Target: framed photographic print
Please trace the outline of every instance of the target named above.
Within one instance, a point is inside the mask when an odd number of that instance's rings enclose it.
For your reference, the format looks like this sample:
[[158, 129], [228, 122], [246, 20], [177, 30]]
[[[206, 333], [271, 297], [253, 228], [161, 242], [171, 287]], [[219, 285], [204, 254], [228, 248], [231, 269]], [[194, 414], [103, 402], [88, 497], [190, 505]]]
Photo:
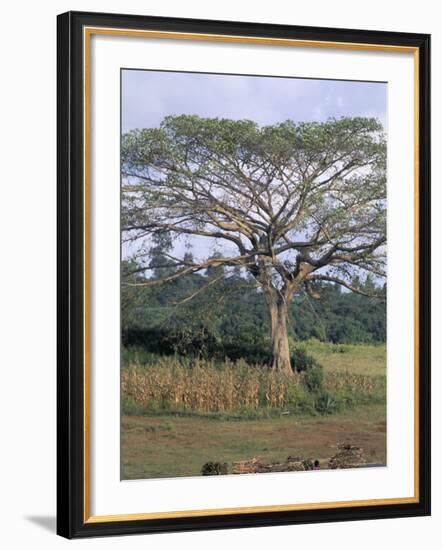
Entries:
[[417, 34], [72, 12], [58, 16], [58, 533], [66, 538], [426, 515], [430, 514], [430, 36]]

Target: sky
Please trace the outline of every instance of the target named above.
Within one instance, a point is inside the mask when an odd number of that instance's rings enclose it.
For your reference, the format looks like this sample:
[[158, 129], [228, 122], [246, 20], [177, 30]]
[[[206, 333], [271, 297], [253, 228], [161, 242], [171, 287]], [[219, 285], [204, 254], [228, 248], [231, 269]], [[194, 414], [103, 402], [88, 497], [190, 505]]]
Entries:
[[164, 117], [168, 115], [193, 114], [203, 117], [212, 117], [253, 120], [260, 125], [274, 124], [289, 119], [299, 122], [324, 121], [331, 117], [352, 116], [377, 117], [385, 126], [387, 105], [387, 83], [382, 83], [271, 77], [169, 72], [138, 70], [122, 70], [122, 132], [137, 128], [158, 127]]
[[[278, 123], [289, 119], [298, 122], [324, 121], [331, 117], [354, 116], [377, 117], [386, 128], [387, 114], [387, 83], [310, 79], [172, 72], [125, 69], [122, 73], [122, 133], [137, 128], [147, 128], [158, 127], [165, 116], [186, 114], [210, 117], [253, 120], [262, 126]], [[187, 244], [191, 241], [195, 252], [203, 255], [220, 251], [215, 239], [175, 237], [174, 249], [179, 256], [185, 252]], [[125, 244], [123, 248], [123, 256], [131, 256], [134, 251], [132, 245]]]

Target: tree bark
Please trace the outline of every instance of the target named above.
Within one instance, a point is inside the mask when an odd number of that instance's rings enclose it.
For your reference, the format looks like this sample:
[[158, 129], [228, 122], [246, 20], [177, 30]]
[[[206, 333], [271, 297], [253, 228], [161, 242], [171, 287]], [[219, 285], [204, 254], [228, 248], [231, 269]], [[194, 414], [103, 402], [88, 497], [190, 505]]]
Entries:
[[287, 321], [288, 311], [286, 303], [281, 300], [269, 304], [269, 309], [271, 324], [272, 357], [271, 366], [273, 370], [290, 374], [293, 372], [291, 367], [289, 346], [287, 328]]

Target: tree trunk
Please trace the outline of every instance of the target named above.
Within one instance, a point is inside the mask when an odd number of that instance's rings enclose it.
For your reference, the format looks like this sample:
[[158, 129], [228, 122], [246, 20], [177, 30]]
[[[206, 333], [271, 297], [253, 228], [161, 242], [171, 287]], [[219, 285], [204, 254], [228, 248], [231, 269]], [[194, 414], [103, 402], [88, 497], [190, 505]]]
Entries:
[[283, 372], [291, 375], [292, 371], [290, 360], [290, 355], [287, 328], [287, 318], [288, 312], [286, 303], [282, 301], [272, 303], [268, 304], [271, 322], [272, 357], [271, 368], [276, 371]]

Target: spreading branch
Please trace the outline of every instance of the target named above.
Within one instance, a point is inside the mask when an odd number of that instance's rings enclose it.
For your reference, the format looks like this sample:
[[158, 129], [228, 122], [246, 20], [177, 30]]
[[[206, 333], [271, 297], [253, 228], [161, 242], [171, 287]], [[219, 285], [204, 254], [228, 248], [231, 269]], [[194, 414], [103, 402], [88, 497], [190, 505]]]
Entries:
[[[124, 135], [122, 141], [122, 230], [126, 249], [131, 251], [136, 264], [123, 283], [132, 286], [155, 286], [214, 267], [242, 268], [252, 275], [263, 290], [285, 301], [290, 300], [299, 285], [313, 281], [335, 282], [354, 292], [365, 293], [353, 281], [365, 273], [381, 277], [386, 274], [386, 146], [381, 124], [376, 119], [362, 118], [333, 119], [322, 123], [295, 123], [291, 121], [260, 128], [254, 122], [184, 116], [167, 117], [159, 128], [136, 130]], [[186, 238], [218, 243], [228, 254], [188, 262], [174, 250], [165, 263], [146, 263], [138, 253], [138, 249], [148, 250], [155, 235], [171, 234], [177, 239]], [[130, 276], [136, 273], [143, 276], [135, 281]], [[204, 290], [200, 288], [189, 300]]]

